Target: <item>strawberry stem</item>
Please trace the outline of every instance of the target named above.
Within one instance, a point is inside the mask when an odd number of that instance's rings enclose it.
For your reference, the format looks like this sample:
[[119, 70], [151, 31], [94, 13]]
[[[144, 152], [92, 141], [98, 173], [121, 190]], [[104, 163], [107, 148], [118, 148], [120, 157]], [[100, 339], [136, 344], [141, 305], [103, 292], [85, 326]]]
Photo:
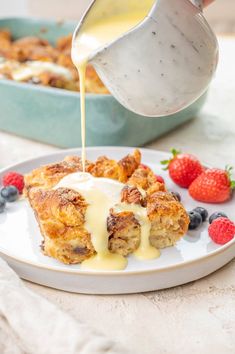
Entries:
[[182, 152], [179, 150], [174, 149], [176, 148], [171, 148], [172, 157], [168, 160], [163, 160], [162, 159], [161, 164], [166, 167], [163, 168], [163, 170], [168, 170], [170, 162], [179, 154]]
[[225, 169], [227, 172], [230, 183], [230, 185], [231, 189], [235, 189], [235, 180], [232, 179], [233, 173], [233, 168], [234, 170], [233, 166], [226, 165]]
[[173, 148], [170, 150], [173, 155], [173, 158], [177, 156], [177, 155], [181, 153], [181, 151], [179, 150], [175, 150], [177, 149]]

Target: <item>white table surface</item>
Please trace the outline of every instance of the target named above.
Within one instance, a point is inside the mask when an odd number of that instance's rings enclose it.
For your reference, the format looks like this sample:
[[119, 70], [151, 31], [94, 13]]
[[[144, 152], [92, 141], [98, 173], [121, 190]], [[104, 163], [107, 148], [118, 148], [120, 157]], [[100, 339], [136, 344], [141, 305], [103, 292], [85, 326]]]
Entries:
[[[88, 323], [124, 345], [134, 354], [176, 354], [200, 353], [227, 354], [234, 353], [235, 341], [235, 259], [224, 268], [205, 278], [179, 287], [161, 291], [143, 294], [111, 296], [96, 296], [72, 294], [52, 289], [26, 282], [27, 286], [37, 293], [41, 294], [78, 319]], [[216, 77], [212, 83], [207, 102], [200, 115], [190, 122], [154, 142], [148, 146], [155, 149], [167, 151], [173, 146], [198, 155], [202, 160], [215, 166], [222, 167], [228, 163], [235, 166], [235, 39], [227, 37], [220, 40], [221, 54], [220, 62]], [[26, 159], [57, 150], [57, 148], [28, 140], [0, 132], [0, 167]]]

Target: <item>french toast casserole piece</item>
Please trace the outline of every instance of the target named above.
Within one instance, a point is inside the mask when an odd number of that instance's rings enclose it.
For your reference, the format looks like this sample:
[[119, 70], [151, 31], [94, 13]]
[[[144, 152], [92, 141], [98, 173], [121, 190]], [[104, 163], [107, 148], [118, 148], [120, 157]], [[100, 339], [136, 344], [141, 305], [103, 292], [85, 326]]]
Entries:
[[[11, 33], [8, 29], [0, 28], [0, 57], [6, 60], [1, 62], [0, 69], [0, 77], [6, 78], [11, 80], [15, 80], [14, 72], [17, 70], [26, 69], [28, 63], [36, 62], [40, 63], [52, 63], [58, 66], [66, 69], [67, 75], [63, 75], [60, 70], [55, 71], [51, 70], [50, 71], [47, 65], [42, 72], [30, 75], [28, 70], [25, 78], [21, 78], [20, 81], [38, 85], [53, 87], [74, 91], [79, 91], [79, 76], [71, 58], [72, 34], [58, 38], [57, 42], [54, 47], [45, 39], [34, 36], [27, 36], [14, 40]], [[108, 94], [109, 92], [99, 78], [94, 68], [90, 65], [88, 65], [86, 75], [86, 92], [102, 94]]]
[[[81, 262], [95, 254], [90, 235], [84, 227], [87, 204], [83, 197], [77, 191], [66, 188], [52, 189], [62, 178], [71, 173], [82, 171], [81, 159], [76, 156], [68, 156], [61, 162], [40, 167], [25, 176], [25, 188], [24, 193], [28, 198], [37, 220], [43, 237], [42, 249], [45, 255], [53, 257], [66, 264], [73, 264]], [[94, 163], [86, 161], [86, 171], [97, 177], [103, 177], [117, 180], [125, 184], [120, 196], [120, 202], [135, 203], [147, 208], [147, 215], [151, 222], [150, 243], [157, 248], [162, 248], [174, 245], [187, 231], [189, 222], [188, 216], [183, 206], [171, 193], [167, 192], [164, 184], [156, 182], [156, 178], [152, 170], [141, 165], [141, 153], [136, 149], [133, 154], [128, 155], [119, 161], [112, 160], [106, 157], [100, 157]], [[140, 244], [140, 225], [133, 212], [127, 211], [117, 212], [112, 207], [107, 222], [107, 228], [109, 235], [109, 248], [111, 252], [126, 256], [136, 250]]]

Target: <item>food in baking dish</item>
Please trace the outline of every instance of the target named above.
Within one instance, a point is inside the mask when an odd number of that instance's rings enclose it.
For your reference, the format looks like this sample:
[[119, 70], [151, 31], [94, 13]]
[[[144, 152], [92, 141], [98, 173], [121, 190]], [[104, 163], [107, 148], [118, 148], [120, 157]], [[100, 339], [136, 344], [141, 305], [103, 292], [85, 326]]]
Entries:
[[[157, 182], [154, 172], [148, 167], [141, 165], [141, 153], [136, 149], [133, 154], [128, 155], [118, 161], [103, 157], [98, 158], [95, 162], [86, 161], [86, 173], [94, 179], [106, 182], [113, 181], [118, 184], [120, 192], [117, 203], [110, 207], [106, 222], [108, 237], [108, 248], [110, 253], [125, 256], [137, 252], [141, 244], [141, 235], [142, 225], [135, 213], [135, 206], [145, 212], [150, 226], [149, 241], [152, 248], [162, 248], [174, 245], [188, 230], [189, 219], [186, 211], [181, 203], [168, 191], [163, 183]], [[85, 197], [74, 188], [69, 188], [65, 182], [67, 177], [76, 176], [78, 172], [83, 170], [80, 157], [74, 156], [68, 156], [62, 162], [51, 164], [37, 168], [25, 176], [25, 196], [28, 198], [37, 220], [43, 237], [42, 248], [45, 255], [53, 257], [62, 262], [68, 264], [80, 263], [94, 256], [96, 252], [92, 236], [86, 227], [86, 212], [89, 205]], [[100, 204], [99, 208], [104, 207]]]
[[[74, 66], [71, 59], [71, 48], [72, 34], [58, 39], [56, 45], [52, 46], [47, 40], [36, 37], [25, 37], [15, 40], [13, 40], [10, 30], [1, 28], [0, 31], [0, 78], [14, 80], [18, 82], [27, 82], [32, 84], [53, 87], [75, 91], [79, 91], [79, 77], [77, 71]], [[93, 68], [90, 64], [87, 68], [86, 93], [108, 94], [108, 91], [97, 75]]]

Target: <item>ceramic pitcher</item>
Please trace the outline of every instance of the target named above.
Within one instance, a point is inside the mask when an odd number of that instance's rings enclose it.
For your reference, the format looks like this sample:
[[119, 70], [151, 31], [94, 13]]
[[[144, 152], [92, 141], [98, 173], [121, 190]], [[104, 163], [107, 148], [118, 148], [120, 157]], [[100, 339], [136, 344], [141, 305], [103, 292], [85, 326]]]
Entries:
[[[188, 0], [156, 0], [147, 17], [138, 25], [111, 43], [100, 49], [89, 58], [89, 62], [94, 66], [101, 79], [112, 94], [121, 104], [130, 110], [141, 115], [159, 117], [175, 113], [187, 107], [202, 95], [207, 88], [216, 69], [218, 58], [218, 47], [216, 38], [204, 17], [202, 13], [200, 0], [192, 2]], [[89, 16], [92, 15], [92, 11], [95, 6], [99, 6], [100, 13], [107, 16], [109, 11], [124, 11], [128, 1], [124, 0], [94, 0], [80, 22], [74, 35], [75, 37]], [[108, 6], [111, 1], [112, 5]]]

